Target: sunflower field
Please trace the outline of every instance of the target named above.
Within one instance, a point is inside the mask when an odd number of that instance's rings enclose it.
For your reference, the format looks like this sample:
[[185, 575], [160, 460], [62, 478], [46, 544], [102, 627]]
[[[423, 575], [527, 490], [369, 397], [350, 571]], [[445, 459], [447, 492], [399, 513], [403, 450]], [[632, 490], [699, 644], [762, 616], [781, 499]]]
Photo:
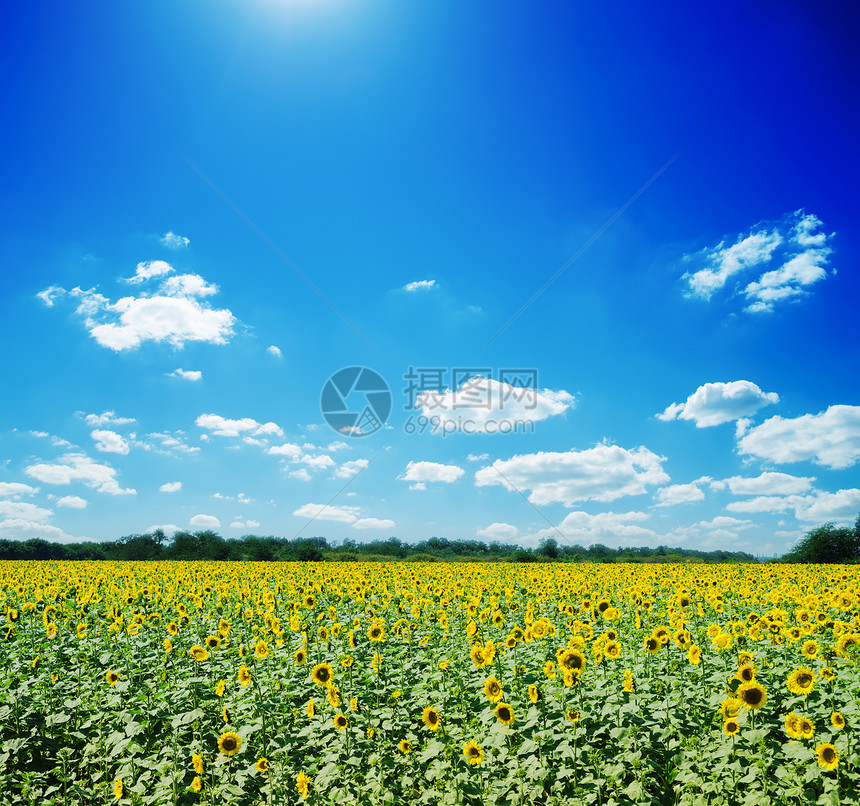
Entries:
[[745, 565], [399, 564], [0, 562], [0, 803], [13, 804], [493, 804], [854, 804], [860, 791], [860, 676], [855, 658], [860, 642], [860, 591], [856, 566]]

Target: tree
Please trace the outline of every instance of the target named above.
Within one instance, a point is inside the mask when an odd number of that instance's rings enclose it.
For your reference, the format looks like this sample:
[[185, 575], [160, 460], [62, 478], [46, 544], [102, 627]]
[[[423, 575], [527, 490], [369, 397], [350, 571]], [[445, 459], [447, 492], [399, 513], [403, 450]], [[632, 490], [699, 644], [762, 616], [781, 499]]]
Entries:
[[809, 563], [845, 563], [860, 559], [860, 531], [857, 527], [860, 523], [860, 516], [854, 528], [848, 527], [837, 527], [832, 523], [826, 523], [811, 530], [783, 559], [788, 562]]

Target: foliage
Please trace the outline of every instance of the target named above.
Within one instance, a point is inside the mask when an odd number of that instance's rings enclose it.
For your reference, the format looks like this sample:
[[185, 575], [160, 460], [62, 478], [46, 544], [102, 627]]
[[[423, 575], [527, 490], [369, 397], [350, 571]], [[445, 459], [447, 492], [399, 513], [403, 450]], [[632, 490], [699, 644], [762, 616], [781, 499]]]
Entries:
[[339, 545], [332, 545], [323, 537], [288, 539], [270, 536], [247, 535], [239, 539], [225, 539], [213, 531], [178, 532], [169, 540], [160, 529], [152, 533], [127, 535], [118, 540], [99, 543], [60, 544], [37, 538], [24, 541], [0, 540], [0, 560], [202, 560], [311, 562], [316, 561], [347, 562], [355, 560], [370, 562], [406, 560], [415, 561], [435, 559], [448, 562], [661, 562], [751, 562], [756, 559], [746, 552], [710, 551], [640, 547], [625, 547], [613, 549], [601, 544], [585, 547], [574, 544], [562, 545], [552, 538], [543, 541], [537, 550], [496, 542], [487, 544], [477, 540], [452, 540], [437, 536], [414, 544], [405, 543], [396, 537], [360, 543], [348, 538]]
[[4, 805], [34, 804], [150, 806], [204, 804], [459, 804], [463, 806], [547, 804], [657, 805], [850, 803], [860, 787], [860, 674], [854, 658], [860, 642], [857, 566], [392, 563], [0, 562], [0, 786]]
[[827, 523], [812, 530], [786, 555], [782, 559], [787, 562], [812, 563], [844, 563], [860, 560], [860, 515], [853, 527], [838, 527], [831, 523]]

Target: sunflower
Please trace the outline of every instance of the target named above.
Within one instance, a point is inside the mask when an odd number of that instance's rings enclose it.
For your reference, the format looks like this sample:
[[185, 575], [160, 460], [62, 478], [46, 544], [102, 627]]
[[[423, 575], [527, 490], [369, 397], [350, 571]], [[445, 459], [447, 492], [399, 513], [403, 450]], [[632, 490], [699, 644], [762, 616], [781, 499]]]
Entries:
[[192, 766], [194, 770], [197, 775], [204, 775], [204, 761], [202, 757], [198, 754], [194, 753], [192, 756]]
[[736, 718], [730, 718], [725, 720], [723, 727], [723, 730], [727, 735], [732, 736], [736, 735], [739, 732], [740, 726]]
[[785, 718], [784, 726], [786, 732], [790, 738], [795, 739], [801, 738], [801, 733], [799, 729], [799, 719], [798, 715], [791, 711]]
[[437, 709], [431, 706], [427, 706], [422, 713], [422, 721], [427, 728], [432, 731], [436, 731], [440, 727], [441, 721], [441, 717]]
[[835, 671], [832, 667], [826, 666], [827, 667], [822, 667], [819, 671], [820, 676], [825, 680], [830, 681], [834, 679], [835, 675]]
[[303, 602], [304, 606], [308, 609], [314, 609], [316, 602], [315, 598], [312, 594], [308, 594], [304, 596]]
[[321, 663], [314, 666], [311, 672], [311, 678], [315, 684], [325, 687], [333, 680], [333, 670], [329, 663]]
[[835, 747], [830, 743], [821, 743], [816, 749], [816, 758], [820, 766], [826, 770], [831, 771], [837, 768], [839, 760], [839, 756]]
[[350, 700], [350, 710], [354, 712], [359, 712], [359, 702], [357, 697], [352, 697]]
[[208, 650], [204, 647], [199, 645], [193, 645], [189, 650], [189, 654], [194, 660], [199, 662], [207, 660], [209, 656]]
[[764, 705], [767, 700], [767, 691], [764, 686], [754, 681], [741, 684], [738, 688], [736, 694], [743, 704], [745, 708], [752, 710], [756, 710]]
[[105, 675], [105, 679], [107, 683], [113, 686], [119, 681], [120, 677], [119, 673], [113, 670], [109, 670]]
[[628, 669], [624, 672], [623, 691], [630, 693], [635, 693], [635, 682], [633, 676], [632, 671]]
[[226, 686], [226, 681], [223, 679], [216, 684], [215, 689], [216, 696], [223, 697], [225, 692]]
[[119, 778], [114, 781], [113, 788], [114, 795], [117, 800], [122, 799], [124, 794], [123, 778]]
[[265, 640], [259, 639], [255, 646], [255, 654], [257, 658], [262, 659], [267, 658], [270, 653], [270, 648], [268, 644]]
[[739, 699], [735, 697], [728, 697], [722, 701], [719, 710], [724, 719], [731, 719], [737, 717], [743, 706], [743, 702]]
[[173, 650], [173, 645], [172, 641], [168, 638], [163, 640], [163, 647], [166, 654], [171, 654]]
[[408, 740], [404, 739], [399, 742], [398, 747], [399, 751], [404, 755], [409, 755], [412, 749], [411, 744]]
[[238, 681], [243, 687], [248, 685], [252, 680], [252, 675], [248, 667], [243, 664], [239, 667], [237, 674]]
[[302, 799], [306, 799], [309, 793], [310, 779], [303, 770], [298, 773], [296, 780], [296, 786], [299, 794]]
[[206, 638], [205, 643], [208, 648], [213, 650], [219, 648], [221, 641], [220, 635], [212, 635]]
[[225, 724], [230, 722], [230, 715], [226, 707], [227, 706], [222, 706], [222, 720]]
[[580, 717], [580, 713], [578, 709], [571, 709], [566, 712], [567, 719], [574, 723], [578, 722]]
[[494, 709], [494, 713], [499, 722], [505, 725], [510, 725], [514, 720], [514, 714], [513, 710], [509, 704], [503, 702], [499, 702]]
[[313, 699], [309, 699], [306, 706], [306, 711], [309, 718], [313, 718], [315, 714], [315, 703]]
[[264, 773], [269, 771], [269, 765], [268, 761], [265, 757], [261, 757], [254, 765], [255, 770], [260, 773]]
[[337, 687], [333, 684], [329, 684], [326, 689], [327, 697], [330, 704], [333, 708], [338, 708], [341, 702], [340, 693]]
[[305, 664], [307, 660], [307, 654], [305, 648], [300, 648], [295, 652], [294, 657], [295, 664], [300, 666]]
[[541, 695], [539, 690], [537, 686], [531, 683], [528, 688], [528, 695], [531, 702], [535, 705], [539, 700]]
[[338, 730], [343, 730], [347, 728], [349, 723], [347, 717], [343, 713], [339, 712], [335, 716], [333, 721], [335, 726]]
[[687, 658], [688, 662], [694, 665], [699, 665], [701, 661], [701, 650], [699, 646], [695, 644], [692, 644], [689, 649], [687, 653]]
[[808, 659], [814, 659], [820, 650], [820, 645], [814, 640], [811, 639], [804, 642], [801, 649], [801, 654]]
[[489, 676], [485, 682], [483, 688], [485, 695], [491, 702], [495, 703], [500, 701], [504, 694], [502, 686], [499, 680], [494, 676]]
[[578, 650], [574, 648], [569, 648], [564, 650], [559, 654], [558, 659], [559, 668], [565, 670], [573, 672], [578, 676], [583, 672], [585, 665], [585, 656]]
[[808, 717], [798, 717], [797, 724], [797, 730], [801, 738], [807, 739], [811, 739], [814, 735], [815, 730], [814, 725]]
[[482, 749], [473, 739], [464, 744], [462, 753], [467, 759], [469, 764], [475, 766], [480, 765], [484, 759], [484, 754]]
[[654, 654], [658, 652], [662, 645], [659, 639], [653, 633], [644, 638], [644, 647], [649, 654]]
[[348, 654], [341, 658], [340, 663], [343, 668], [348, 668], [352, 667], [354, 663], [354, 659], [352, 655]]
[[232, 756], [238, 752], [242, 745], [242, 740], [240, 736], [234, 732], [230, 731], [221, 734], [218, 740], [218, 747], [221, 752], [228, 756]]
[[191, 785], [191, 789], [195, 792], [199, 792], [202, 790], [203, 786], [202, 780], [199, 776], [195, 776], [192, 781]]
[[743, 683], [752, 683], [755, 679], [755, 667], [750, 663], [746, 663], [739, 668], [737, 673], [734, 677], [735, 680], [739, 680]]
[[371, 642], [383, 642], [385, 635], [385, 629], [383, 624], [379, 623], [373, 623], [368, 630], [368, 637]]
[[805, 696], [812, 692], [814, 688], [814, 681], [815, 673], [807, 667], [799, 667], [788, 676], [787, 683], [787, 687], [791, 693]]
[[620, 658], [621, 650], [621, 644], [616, 640], [609, 640], [604, 647], [603, 653], [607, 658], [614, 659]]
[[551, 679], [555, 679], [556, 675], [556, 666], [554, 662], [548, 659], [544, 665], [544, 673], [547, 677]]
[[839, 730], [843, 729], [845, 726], [845, 719], [843, 715], [839, 712], [833, 712], [830, 719], [831, 723], [833, 727]]

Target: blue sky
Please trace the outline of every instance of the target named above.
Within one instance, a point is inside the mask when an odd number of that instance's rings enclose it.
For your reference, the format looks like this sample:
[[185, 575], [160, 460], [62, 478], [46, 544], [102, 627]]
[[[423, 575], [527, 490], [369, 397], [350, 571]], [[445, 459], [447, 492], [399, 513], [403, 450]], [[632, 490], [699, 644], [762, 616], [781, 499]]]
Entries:
[[[18, 7], [6, 16], [1, 236], [5, 248], [0, 320], [4, 387], [0, 409], [0, 537], [104, 540], [154, 528], [357, 539], [476, 538], [536, 545], [541, 539], [781, 553], [816, 523], [853, 521], [860, 510], [860, 387], [856, 328], [858, 244], [856, 58], [849, 49], [850, 19], [803, 4], [660, 5], [395, 3], [325, 0], [166, 3]], [[350, 366], [373, 368], [390, 387], [391, 415], [372, 434], [337, 433], [320, 412], [321, 393], [330, 375]], [[356, 414], [369, 400], [359, 389], [343, 405]]]

